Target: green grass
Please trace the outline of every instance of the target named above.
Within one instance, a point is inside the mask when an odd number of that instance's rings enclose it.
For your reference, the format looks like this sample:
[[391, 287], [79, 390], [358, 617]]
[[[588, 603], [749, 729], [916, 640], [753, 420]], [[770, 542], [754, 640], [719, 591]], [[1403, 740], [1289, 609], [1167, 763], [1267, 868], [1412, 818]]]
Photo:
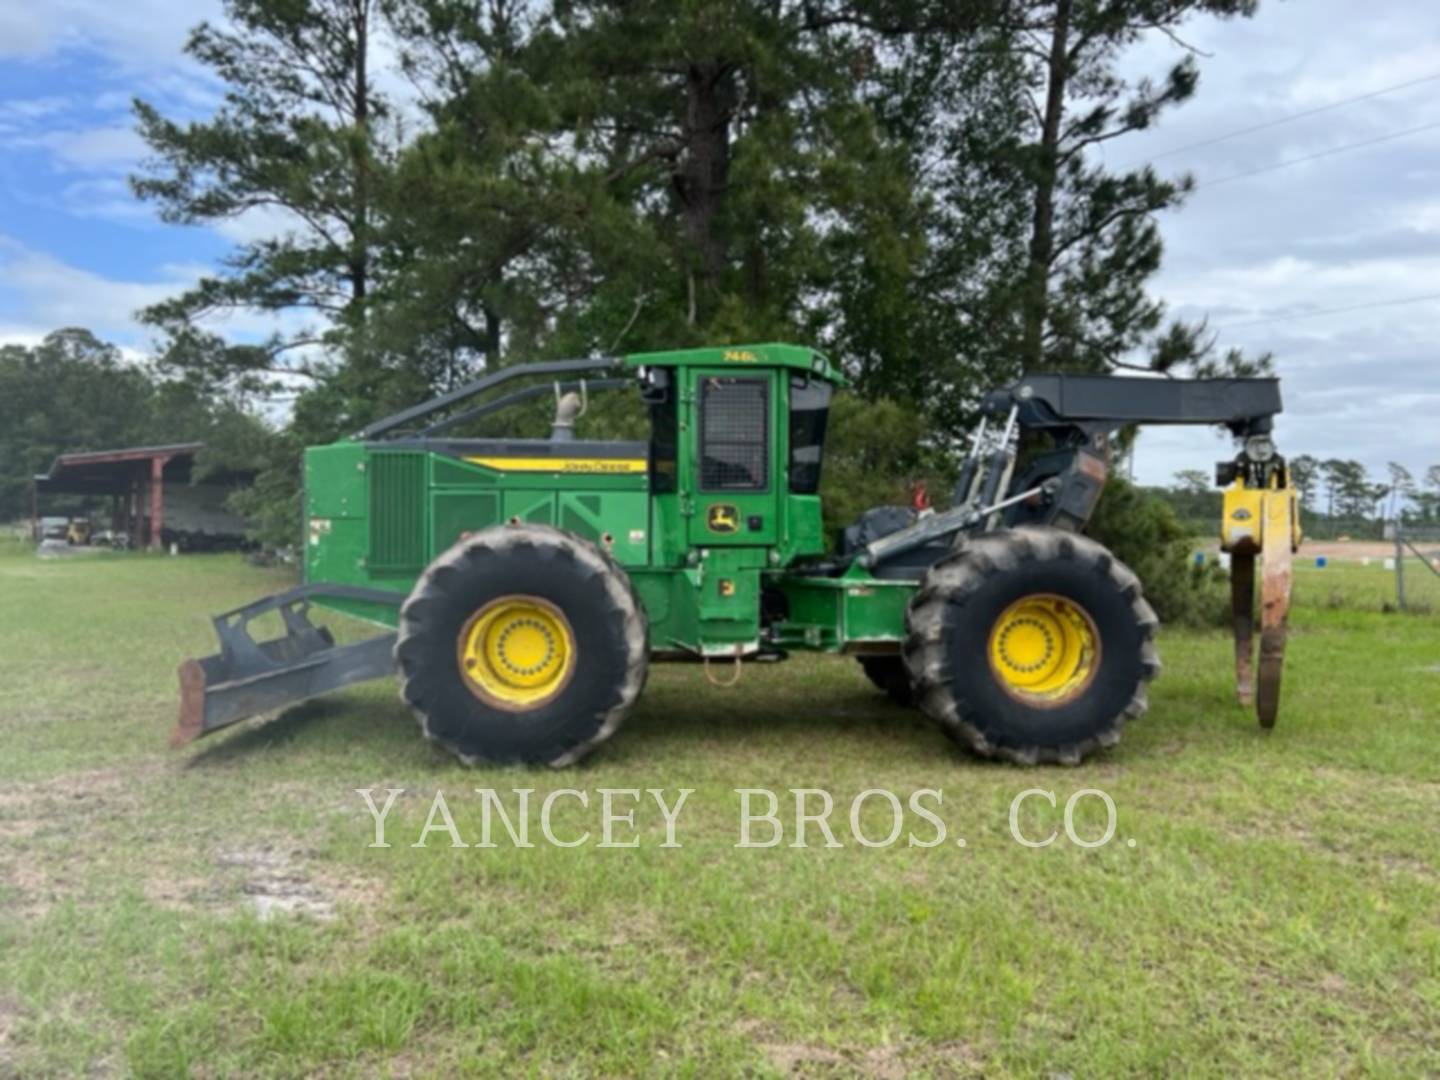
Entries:
[[[275, 1075], [627, 1074], [1006, 1075], [1436, 1073], [1440, 1024], [1440, 617], [1380, 615], [1387, 577], [1378, 567], [1301, 568], [1281, 725], [1268, 737], [1231, 701], [1228, 640], [1218, 634], [1165, 632], [1151, 710], [1116, 750], [1073, 770], [1003, 768], [962, 757], [919, 716], [886, 704], [849, 662], [806, 658], [747, 670], [736, 690], [711, 689], [697, 666], [658, 666], [636, 713], [612, 743], [583, 768], [565, 772], [464, 769], [424, 744], [388, 682], [354, 690], [170, 753], [177, 661], [211, 649], [206, 615], [288, 582], [229, 557], [101, 556], [42, 562], [11, 545], [0, 559], [0, 1074]], [[665, 788], [694, 787], [670, 850], [658, 814], [641, 807], [638, 849], [409, 846], [441, 788], [467, 840], [479, 836], [478, 788]], [[829, 789], [842, 848], [737, 850], [737, 786]], [[1108, 791], [1118, 808], [1117, 840], [1101, 849], [1019, 847], [1008, 833], [1010, 800], [1035, 785], [1066, 798], [1087, 786]], [[850, 840], [846, 810], [855, 793], [943, 788], [944, 846], [866, 850]], [[407, 789], [390, 818], [391, 848], [377, 851], [357, 787]], [[599, 831], [599, 811], [563, 802], [557, 832]], [[1031, 835], [1045, 835], [1061, 816], [1033, 799], [1021, 819]], [[277, 897], [302, 911], [262, 921], [256, 903]], [[1091, 799], [1078, 817], [1086, 836], [1100, 832], [1104, 811]], [[889, 817], [870, 812], [866, 826], [882, 834]]]

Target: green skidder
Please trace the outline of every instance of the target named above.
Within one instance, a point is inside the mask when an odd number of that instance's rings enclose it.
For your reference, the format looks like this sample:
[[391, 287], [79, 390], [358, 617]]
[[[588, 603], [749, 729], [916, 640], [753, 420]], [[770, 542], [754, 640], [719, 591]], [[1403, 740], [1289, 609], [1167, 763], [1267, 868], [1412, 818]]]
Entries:
[[[242, 719], [398, 669], [402, 696], [428, 736], [467, 761], [568, 765], [614, 734], [641, 693], [651, 662], [739, 665], [807, 650], [853, 657], [893, 700], [918, 706], [973, 752], [1023, 762], [1074, 762], [1119, 740], [1124, 722], [1145, 710], [1145, 684], [1160, 669], [1153, 642], [1157, 621], [1134, 574], [1081, 534], [1107, 477], [1110, 436], [1121, 425], [1144, 422], [1226, 425], [1243, 443], [1226, 481], [1250, 501], [1288, 492], [1287, 469], [1268, 438], [1281, 399], [1275, 379], [1164, 380], [1035, 374], [989, 396], [950, 510], [874, 507], [847, 530], [839, 550], [827, 551], [818, 492], [830, 401], [847, 383], [841, 370], [813, 348], [763, 343], [508, 367], [305, 455], [305, 585], [215, 618], [221, 653], [182, 664], [179, 744]], [[624, 388], [637, 389], [650, 423], [644, 442], [584, 438], [589, 395]], [[548, 438], [459, 437], [496, 414], [553, 393], [557, 412]], [[312, 604], [371, 621], [388, 632], [342, 647], [308, 617]], [[281, 613], [286, 635], [256, 643], [247, 624], [269, 610]], [[1020, 432], [1042, 431], [1054, 447], [1017, 468]]]

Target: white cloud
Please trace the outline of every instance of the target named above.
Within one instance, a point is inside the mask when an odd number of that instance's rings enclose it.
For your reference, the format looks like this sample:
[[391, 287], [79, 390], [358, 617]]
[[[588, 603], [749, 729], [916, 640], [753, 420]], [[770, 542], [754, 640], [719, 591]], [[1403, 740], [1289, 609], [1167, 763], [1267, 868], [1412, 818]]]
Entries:
[[[1208, 316], [1222, 344], [1275, 353], [1286, 407], [1276, 429], [1283, 452], [1359, 458], [1378, 476], [1389, 459], [1420, 468], [1440, 460], [1440, 362], [1433, 344], [1440, 336], [1440, 301], [1327, 315], [1314, 313], [1440, 292], [1440, 203], [1435, 196], [1440, 132], [1417, 134], [1206, 189], [1209, 180], [1431, 123], [1440, 78], [1204, 147], [1205, 140], [1440, 72], [1440, 47], [1434, 35], [1433, 5], [1423, 0], [1391, 0], [1380, 13], [1347, 0], [1311, 0], [1304, 4], [1263, 3], [1254, 20], [1194, 22], [1184, 36], [1204, 50], [1198, 95], [1149, 131], [1115, 142], [1107, 157], [1115, 165], [1131, 165], [1155, 155], [1161, 173], [1193, 172], [1201, 185], [1186, 207], [1160, 219], [1167, 253], [1153, 290], [1188, 319]], [[1205, 432], [1156, 429], [1141, 436], [1136, 475], [1145, 482], [1166, 482], [1173, 472], [1228, 455], [1228, 445]], [[1130, 71], [1153, 74], [1180, 57], [1173, 44], [1156, 36], [1126, 59]]]
[[58, 95], [51, 95], [35, 98], [19, 98], [0, 101], [0, 125], [29, 124], [72, 108], [75, 101], [70, 97]]
[[0, 285], [15, 296], [30, 323], [51, 329], [66, 326], [87, 326], [103, 336], [132, 337], [136, 327], [133, 316], [137, 310], [160, 301], [193, 284], [195, 279], [168, 274], [161, 280], [153, 282], [114, 281], [67, 264], [47, 254], [30, 249], [12, 240], [0, 238]]
[[[0, 341], [32, 344], [51, 330], [69, 326], [82, 326], [123, 347], [144, 347], [153, 335], [134, 318], [139, 310], [192, 288], [212, 268], [195, 264], [177, 263], [158, 265], [152, 281], [118, 281], [71, 265], [50, 255], [33, 250], [8, 237], [0, 236], [0, 308], [12, 313], [8, 322], [0, 315]], [[276, 332], [295, 333], [305, 325], [306, 319], [298, 313], [275, 315], [263, 312], [237, 311], [215, 316], [206, 325], [236, 341], [258, 341]], [[15, 321], [13, 312], [23, 312], [23, 318]]]
[[12, 138], [4, 142], [11, 149], [41, 148], [49, 151], [52, 161], [61, 169], [72, 171], [87, 171], [124, 169], [134, 165], [146, 152], [146, 145], [137, 132], [130, 126], [107, 126], [82, 130], [62, 130]]
[[79, 180], [64, 187], [59, 193], [58, 204], [70, 215], [82, 218], [98, 218], [111, 221], [138, 224], [155, 222], [155, 216], [150, 207], [134, 198], [125, 179], [111, 177]]
[[216, 222], [212, 228], [221, 235], [237, 244], [248, 244], [267, 239], [282, 237], [303, 228], [304, 224], [298, 216], [282, 207], [272, 206], [261, 206], [248, 209], [239, 215]]
[[49, 331], [21, 323], [12, 323], [0, 322], [0, 346], [7, 345], [18, 345], [31, 347], [39, 345]]
[[192, 0], [179, 4], [166, 0], [127, 0], [123, 4], [105, 0], [45, 0], [41, 2], [13, 2], [0, 5], [0, 56], [33, 59], [51, 55], [63, 49], [88, 46], [126, 66], [143, 66], [151, 62], [172, 62], [182, 48], [189, 29], [201, 20], [221, 15], [218, 0]]

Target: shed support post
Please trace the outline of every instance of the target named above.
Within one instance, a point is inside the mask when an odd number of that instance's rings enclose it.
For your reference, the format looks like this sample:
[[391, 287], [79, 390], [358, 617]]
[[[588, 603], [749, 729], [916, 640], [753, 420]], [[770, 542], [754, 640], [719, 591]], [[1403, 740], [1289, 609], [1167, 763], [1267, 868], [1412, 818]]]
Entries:
[[150, 549], [158, 551], [162, 549], [161, 533], [163, 525], [164, 503], [164, 488], [163, 469], [169, 459], [165, 457], [156, 457], [151, 459], [150, 492]]

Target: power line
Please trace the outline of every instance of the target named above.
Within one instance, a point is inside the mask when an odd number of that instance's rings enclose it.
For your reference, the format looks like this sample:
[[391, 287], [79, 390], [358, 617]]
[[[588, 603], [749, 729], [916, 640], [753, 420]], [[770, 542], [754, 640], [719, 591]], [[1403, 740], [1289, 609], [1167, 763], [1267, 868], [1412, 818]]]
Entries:
[[1383, 308], [1394, 307], [1428, 301], [1440, 300], [1440, 293], [1432, 293], [1383, 301], [1379, 301], [1334, 308], [1295, 313], [1239, 322], [1218, 324], [1212, 329], [1225, 330], [1271, 324], [1271, 323]]
[[1440, 79], [1440, 72], [1330, 103], [1197, 142], [1180, 146], [1149, 157], [1150, 162], [1195, 149], [1204, 148], [1232, 139], [1266, 130], [1356, 103]]
[[1427, 131], [1440, 128], [1440, 122], [1435, 122], [1354, 143], [1347, 144], [1297, 158], [1289, 159], [1215, 180], [1201, 182], [1195, 185], [1195, 190], [1205, 189], [1234, 181], [1344, 153]]

